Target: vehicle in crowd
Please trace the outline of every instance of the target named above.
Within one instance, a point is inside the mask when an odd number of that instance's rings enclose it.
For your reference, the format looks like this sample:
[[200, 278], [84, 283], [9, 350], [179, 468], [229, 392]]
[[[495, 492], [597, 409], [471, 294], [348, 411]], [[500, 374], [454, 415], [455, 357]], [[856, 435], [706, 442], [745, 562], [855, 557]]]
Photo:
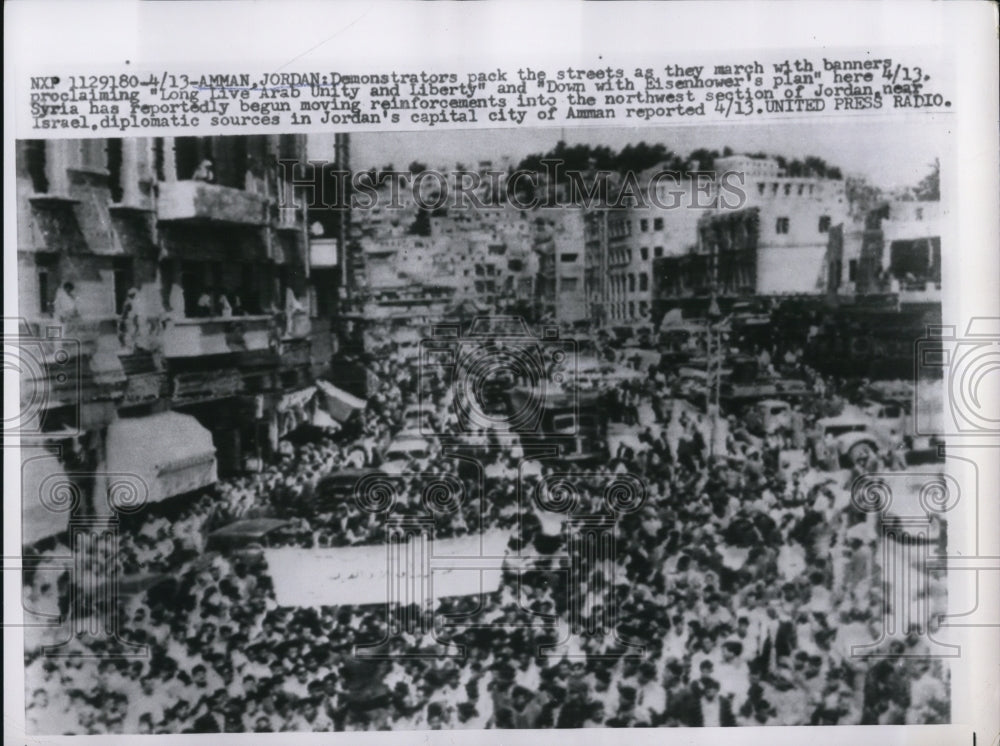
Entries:
[[681, 321], [674, 323], [662, 325], [658, 334], [656, 347], [664, 354], [697, 355], [706, 349], [709, 330], [707, 325], [703, 323], [687, 322]]
[[422, 337], [418, 330], [413, 328], [401, 328], [393, 332], [392, 337], [393, 341], [397, 346], [398, 355], [407, 360], [412, 360], [418, 358], [420, 354], [420, 344]]
[[[936, 461], [942, 458], [941, 450], [944, 445], [944, 437], [931, 433], [917, 433], [913, 413], [915, 390], [913, 383], [909, 381], [883, 381], [870, 383], [861, 393], [865, 398], [861, 406], [864, 410], [881, 423], [883, 428], [887, 427], [901, 433], [908, 462]], [[925, 420], [934, 420], [926, 413], [940, 407], [940, 402], [924, 401], [919, 403]]]
[[403, 412], [402, 421], [402, 429], [405, 431], [424, 432], [428, 432], [433, 428], [432, 419], [432, 414], [426, 405], [415, 404], [407, 406]]
[[417, 433], [408, 432], [398, 435], [392, 439], [382, 455], [381, 470], [389, 474], [397, 474], [410, 470], [415, 466], [423, 469], [431, 455], [432, 445], [428, 440]]
[[237, 521], [214, 531], [208, 537], [206, 549], [223, 552], [252, 551], [265, 548], [275, 543], [283, 543], [288, 531], [294, 526], [290, 521], [273, 518], [251, 518]]
[[840, 415], [819, 419], [810, 441], [811, 456], [814, 464], [825, 464], [829, 468], [838, 468], [843, 465], [862, 464], [875, 455], [886, 454], [892, 446], [891, 441], [877, 428], [873, 426], [872, 419], [865, 413], [852, 410], [847, 410]]
[[729, 357], [724, 366], [720, 388], [720, 404], [729, 411], [734, 411], [747, 404], [762, 400], [775, 399], [793, 401], [813, 396], [805, 381], [776, 375], [764, 368], [756, 358], [746, 355]]
[[379, 468], [367, 467], [339, 469], [320, 478], [316, 485], [313, 499], [316, 505], [310, 506], [321, 510], [323, 505], [329, 503], [339, 503], [346, 500], [353, 499], [357, 486], [361, 480], [370, 477], [387, 476], [386, 472]]
[[535, 393], [519, 386], [511, 391], [512, 412], [524, 412], [538, 406], [537, 417], [523, 419], [524, 426], [515, 428], [522, 444], [529, 440], [533, 444], [555, 446], [564, 460], [574, 462], [598, 461], [607, 457], [607, 418], [598, 404], [599, 394], [595, 391], [550, 392], [542, 401], [538, 401]]
[[678, 397], [700, 407], [704, 407], [709, 386], [709, 375], [706, 367], [692, 366], [681, 366], [677, 371], [676, 393]]
[[755, 435], [763, 436], [770, 435], [791, 426], [791, 416], [792, 408], [789, 402], [776, 399], [766, 399], [757, 402], [750, 406], [745, 417], [745, 422], [748, 430]]

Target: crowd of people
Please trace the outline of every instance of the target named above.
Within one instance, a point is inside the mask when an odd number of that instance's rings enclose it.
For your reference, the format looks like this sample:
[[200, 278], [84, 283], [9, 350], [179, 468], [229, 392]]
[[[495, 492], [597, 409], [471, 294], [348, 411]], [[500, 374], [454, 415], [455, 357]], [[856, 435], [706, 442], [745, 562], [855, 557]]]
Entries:
[[[478, 451], [479, 471], [441, 446], [462, 426], [450, 407], [456, 391], [445, 377], [420, 377], [387, 336], [371, 346], [371, 368], [380, 385], [359, 417], [341, 431], [291, 447], [259, 472], [222, 481], [207, 493], [179, 498], [181, 504], [143, 511], [122, 524], [116, 557], [123, 578], [155, 573], [172, 579], [120, 600], [117, 639], [73, 637], [56, 658], [43, 652], [56, 632], [36, 632], [25, 649], [28, 732], [63, 734], [321, 731], [414, 729], [947, 723], [950, 706], [948, 673], [939, 660], [919, 656], [925, 641], [917, 630], [860, 656], [854, 648], [880, 640], [884, 603], [877, 518], [851, 505], [849, 472], [803, 467], [789, 474], [780, 464], [781, 451], [802, 446], [801, 429], [813, 414], [759, 438], [737, 417], [730, 418], [717, 448], [705, 415], [672, 396], [677, 381], [659, 370], [605, 385], [600, 405], [611, 422], [627, 420], [637, 437], [585, 468], [547, 457], [527, 477], [521, 448], [498, 444]], [[508, 554], [499, 588], [484, 588], [480, 595], [446, 597], [419, 611], [373, 606], [279, 607], [262, 553], [213, 550], [208, 533], [239, 518], [273, 516], [290, 521], [279, 541], [306, 548], [371, 545], [384, 540], [387, 516], [348, 499], [323, 500], [322, 477], [349, 466], [379, 466], [379, 447], [402, 428], [404, 411], [419, 401], [430, 401], [430, 426], [442, 435], [413, 473], [454, 475], [464, 491], [431, 512], [421, 498], [424, 476], [398, 476], [393, 514], [431, 515], [436, 538], [496, 529], [510, 531]], [[616, 541], [611, 559], [594, 556], [573, 539], [567, 516], [612, 515]], [[67, 592], [67, 578], [39, 572], [26, 583], [31, 608], [58, 605]], [[608, 505], [607, 486], [625, 475], [643, 487], [628, 506]], [[926, 583], [931, 609], [944, 610], [944, 578], [933, 570]], [[828, 405], [838, 387], [808, 371], [800, 371]], [[523, 557], [566, 558], [571, 573], [552, 563], [523, 561]], [[610, 347], [598, 351], [627, 365], [627, 354]], [[556, 482], [566, 494], [544, 494]]]

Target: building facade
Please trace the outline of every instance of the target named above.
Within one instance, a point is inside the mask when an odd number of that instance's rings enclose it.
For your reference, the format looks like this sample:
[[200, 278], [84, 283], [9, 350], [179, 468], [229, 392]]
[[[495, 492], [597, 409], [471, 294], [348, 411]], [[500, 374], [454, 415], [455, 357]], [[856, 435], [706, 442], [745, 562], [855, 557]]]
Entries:
[[[33, 423], [22, 425], [71, 472], [122, 469], [122, 434], [146, 440], [148, 459], [178, 451], [171, 438], [204, 445], [205, 454], [191, 454], [188, 461], [213, 464], [196, 479], [173, 479], [162, 463], [151, 483], [160, 497], [201, 487], [206, 479], [243, 469], [275, 448], [279, 438], [303, 418], [296, 405], [317, 375], [327, 375], [333, 347], [331, 306], [320, 309], [310, 270], [310, 246], [305, 217], [305, 200], [293, 200], [293, 186], [278, 166], [278, 159], [305, 159], [305, 140], [299, 136], [253, 136], [24, 141], [17, 142], [18, 270], [22, 347], [37, 365], [22, 368], [22, 411], [32, 411]], [[99, 508], [101, 501], [90, 486], [88, 499]], [[151, 465], [133, 464], [138, 473]]]
[[812, 176], [786, 177], [775, 160], [739, 155], [715, 159], [715, 173], [736, 175], [742, 196], [736, 203], [730, 197], [725, 204], [717, 197], [712, 207], [698, 215], [695, 246], [690, 250], [658, 261], [653, 273], [658, 317], [673, 307], [703, 307], [712, 293], [724, 300], [750, 296], [781, 297], [820, 295], [826, 291], [827, 259], [830, 230], [845, 221], [848, 212], [843, 180]]

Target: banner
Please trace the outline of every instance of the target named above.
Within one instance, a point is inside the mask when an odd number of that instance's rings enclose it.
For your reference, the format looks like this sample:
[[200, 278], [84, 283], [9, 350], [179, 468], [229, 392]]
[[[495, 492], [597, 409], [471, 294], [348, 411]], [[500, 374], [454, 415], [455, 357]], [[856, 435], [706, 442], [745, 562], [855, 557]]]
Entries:
[[[413, 539], [397, 553], [402, 560], [391, 560], [388, 544], [321, 549], [307, 549], [292, 547], [265, 549], [264, 554], [279, 606], [296, 607], [385, 604], [391, 600], [417, 604], [420, 600], [494, 592], [499, 588], [502, 574], [501, 566], [511, 534], [504, 530], [494, 530], [479, 534], [450, 539], [429, 540], [423, 548], [419, 539]], [[484, 558], [495, 558], [495, 563], [484, 562]], [[467, 567], [463, 567], [462, 557], [468, 559]], [[390, 578], [390, 564], [396, 564]]]

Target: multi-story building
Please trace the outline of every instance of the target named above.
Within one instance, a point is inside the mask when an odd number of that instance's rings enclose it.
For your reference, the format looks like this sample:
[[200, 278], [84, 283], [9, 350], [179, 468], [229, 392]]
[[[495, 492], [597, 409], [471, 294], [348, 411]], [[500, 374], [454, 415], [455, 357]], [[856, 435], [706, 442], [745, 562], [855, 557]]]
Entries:
[[817, 295], [825, 290], [827, 244], [831, 228], [844, 221], [847, 215], [847, 202], [842, 181], [838, 179], [784, 176], [774, 160], [734, 156], [715, 160], [717, 174], [732, 173], [743, 174], [741, 189], [744, 196], [737, 206], [725, 206], [721, 201], [700, 216], [697, 225], [697, 243], [692, 251], [657, 261], [655, 271], [657, 309], [660, 314], [673, 307], [704, 304], [713, 290], [720, 297]]
[[940, 201], [890, 201], [855, 221], [847, 221], [831, 227], [827, 256], [827, 290], [830, 295], [847, 298], [859, 295], [894, 294], [901, 305], [940, 302], [941, 272], [941, 212]]
[[[292, 200], [292, 186], [278, 167], [278, 158], [306, 158], [301, 136], [251, 136], [22, 141], [17, 143], [18, 279], [23, 352], [37, 365], [22, 369], [22, 408], [34, 412], [34, 421], [20, 426], [52, 453], [60, 452], [65, 470], [76, 472], [126, 471], [149, 475], [150, 491], [161, 498], [202, 487], [217, 474], [242, 470], [249, 458], [266, 455], [301, 418], [300, 405], [313, 378], [327, 372], [332, 346], [330, 317], [309, 317], [318, 310], [310, 279], [310, 258], [304, 199]], [[93, 485], [84, 490], [95, 507], [104, 504]], [[112, 447], [139, 439], [144, 449]]]
[[580, 209], [567, 208], [556, 211], [540, 212], [535, 220], [535, 249], [538, 265], [536, 296], [541, 314], [561, 324], [571, 325], [588, 320], [587, 298], [585, 284], [585, 213]]
[[587, 247], [585, 277], [592, 319], [606, 325], [638, 328], [654, 322], [654, 262], [663, 258], [684, 256], [693, 250], [698, 240], [698, 220], [714, 203], [714, 184], [699, 185], [695, 181], [665, 172], [658, 168], [651, 168], [639, 175], [639, 184], [643, 192], [641, 203], [628, 207], [590, 211], [586, 219], [585, 242]]

